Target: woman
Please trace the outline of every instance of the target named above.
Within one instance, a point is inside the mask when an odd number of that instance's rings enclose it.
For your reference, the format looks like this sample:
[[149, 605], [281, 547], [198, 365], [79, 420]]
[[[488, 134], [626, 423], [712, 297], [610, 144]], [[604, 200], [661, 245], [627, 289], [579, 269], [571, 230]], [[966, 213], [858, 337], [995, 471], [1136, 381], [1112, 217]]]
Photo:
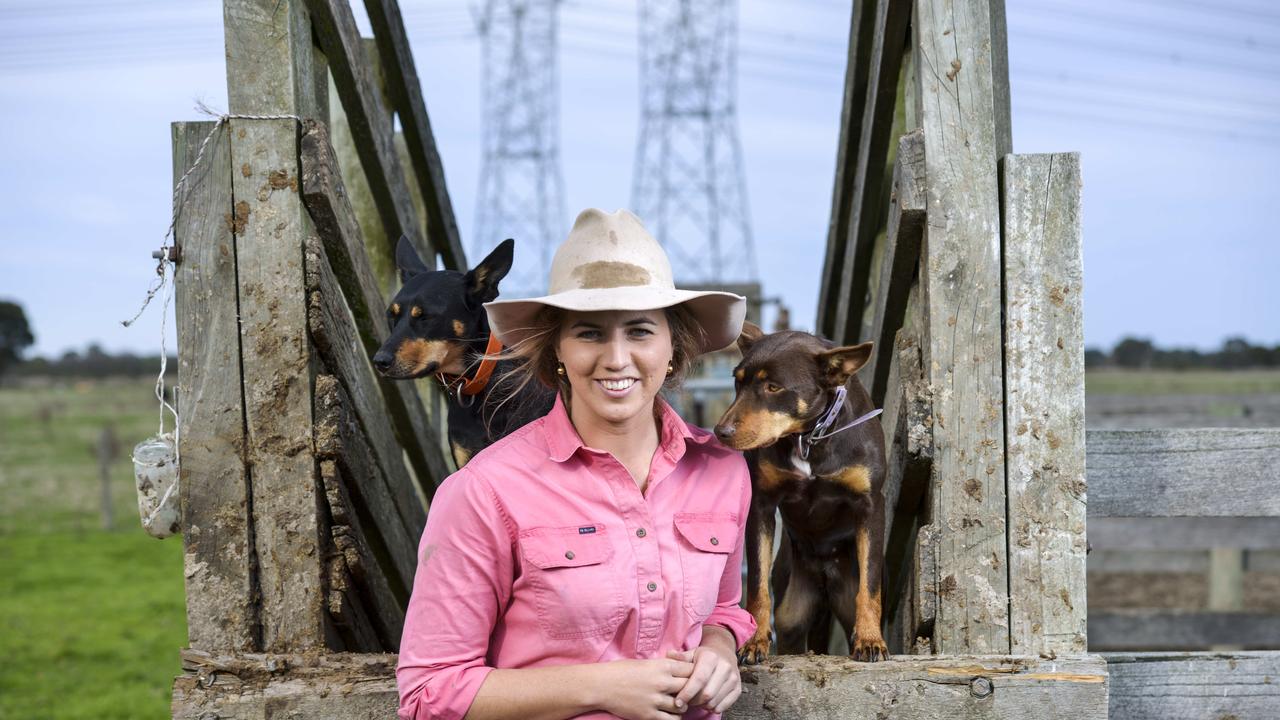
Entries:
[[659, 395], [662, 386], [677, 383], [696, 355], [731, 344], [740, 332], [746, 301], [733, 293], [676, 291], [665, 253], [632, 213], [584, 210], [553, 260], [547, 297], [486, 303], [492, 332], [525, 362], [525, 375], [559, 390], [552, 412], [486, 449], [439, 486], [423, 536], [397, 671], [401, 718], [552, 719], [575, 717], [709, 718], [727, 709], [741, 692], [735, 651], [753, 634], [755, 621], [739, 607], [742, 536], [751, 492], [743, 457], [719, 445], [709, 433], [685, 424]]

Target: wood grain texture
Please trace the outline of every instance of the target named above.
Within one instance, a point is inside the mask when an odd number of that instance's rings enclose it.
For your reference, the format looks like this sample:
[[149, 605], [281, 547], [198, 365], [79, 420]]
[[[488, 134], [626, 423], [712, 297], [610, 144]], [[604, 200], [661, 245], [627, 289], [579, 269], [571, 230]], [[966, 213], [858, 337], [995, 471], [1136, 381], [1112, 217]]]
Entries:
[[1280, 517], [1280, 494], [1275, 491], [1277, 476], [1275, 459], [1280, 451], [1280, 429], [1162, 429], [1089, 431], [1087, 435], [1087, 474], [1090, 487], [1088, 514], [1093, 517]]
[[1009, 650], [1003, 402], [1001, 299], [1001, 257], [997, 174], [996, 109], [993, 102], [992, 33], [988, 0], [915, 0], [912, 22], [920, 122], [924, 133], [928, 216], [921, 267], [926, 323], [923, 360], [933, 394], [933, 439], [932, 522], [941, 532], [938, 561], [943, 583], [953, 588], [941, 594], [934, 647], [942, 653], [997, 653]]
[[1226, 720], [1271, 720], [1280, 716], [1280, 652], [1226, 653], [1115, 653], [1105, 655], [1110, 678], [1109, 699], [1111, 720], [1145, 720], [1152, 717], [1167, 720]]
[[435, 257], [420, 227], [408, 190], [405, 174], [394, 146], [393, 127], [388, 112], [378, 100], [378, 89], [348, 0], [307, 0], [317, 37], [324, 51], [371, 192], [388, 239], [406, 235], [423, 258]]
[[866, 103], [867, 82], [876, 13], [876, 3], [866, 2], [859, 4], [851, 15], [840, 130], [838, 140], [834, 186], [825, 257], [821, 278], [816, 324], [818, 334], [834, 339], [837, 333], [835, 321], [839, 305], [847, 302], [848, 298], [842, 291], [845, 252], [852, 252], [851, 210], [855, 195], [853, 191]]
[[264, 720], [268, 718], [324, 718], [328, 720], [384, 720], [395, 717], [398, 701], [394, 672], [396, 655], [339, 653], [296, 655], [214, 655], [191, 650], [182, 650], [183, 673], [174, 681], [171, 708], [173, 720]]
[[[243, 456], [245, 442], [237, 300], [230, 144], [224, 126], [210, 140], [200, 167], [188, 179], [184, 202], [173, 233], [182, 254], [174, 278], [179, 362], [180, 474], [188, 644], [192, 647], [218, 652], [243, 652], [257, 649], [258, 618], [254, 602], [254, 555], [252, 526], [246, 509], [250, 500], [249, 472]], [[176, 184], [192, 165], [201, 144], [215, 126], [213, 122], [173, 123], [172, 128], [174, 180]]]
[[265, 115], [290, 114], [301, 118], [316, 117], [327, 103], [321, 97], [322, 82], [314, 75], [324, 63], [318, 63], [313, 49], [311, 21], [303, 0], [223, 0], [228, 100], [229, 112], [233, 114]]
[[[387, 339], [389, 333], [384, 316], [384, 303], [368, 259], [360, 225], [351, 206], [326, 129], [322, 123], [308, 122], [302, 137], [303, 197], [314, 221], [333, 275], [348, 303], [364, 354], [370, 358]], [[393, 430], [411, 465], [422, 495], [430, 499], [435, 487], [450, 473], [450, 465], [441, 449], [442, 429], [429, 415], [414, 383], [396, 381], [377, 377], [392, 422]]]
[[855, 173], [849, 227], [852, 234], [844, 254], [839, 291], [841, 298], [836, 310], [833, 338], [843, 345], [867, 339], [859, 337], [872, 274], [877, 270], [872, 263], [873, 250], [886, 212], [881, 203], [889, 153], [890, 131], [893, 126], [899, 79], [911, 10], [910, 0], [877, 0], [864, 110], [857, 154], [854, 159]]
[[1233, 645], [1251, 649], [1269, 649], [1280, 647], [1280, 615], [1261, 612], [1228, 612], [1185, 610], [1156, 610], [1135, 609], [1096, 611], [1089, 614], [1089, 646], [1096, 650], [1188, 650], [1207, 649], [1213, 645]]
[[1107, 716], [1106, 662], [1096, 656], [1078, 656], [1051, 661], [1025, 657], [934, 657], [891, 660], [872, 664], [828, 656], [782, 656], [764, 666], [742, 669], [744, 694], [725, 716], [726, 720], [880, 720], [887, 717], [915, 720], [1033, 720], [1104, 720]]
[[1215, 547], [1233, 547], [1256, 550], [1280, 549], [1280, 518], [1244, 518], [1222, 517], [1188, 518], [1111, 518], [1091, 516], [1088, 521], [1089, 544], [1093, 550], [1205, 550]]
[[258, 559], [261, 600], [262, 648], [269, 651], [295, 651], [324, 645], [323, 576], [319, 483], [312, 450], [311, 347], [307, 337], [307, 314], [302, 240], [311, 225], [298, 193], [297, 123], [292, 120], [231, 120], [230, 124], [237, 253], [248, 458], [252, 474], [252, 512]]
[[446, 268], [466, 271], [467, 263], [446, 185], [443, 165], [435, 141], [403, 20], [396, 0], [366, 0], [365, 5], [374, 33], [394, 108], [401, 122], [408, 152], [427, 215], [426, 230], [430, 244], [441, 256]]
[[1024, 654], [1084, 652], [1086, 645], [1085, 420], [1082, 244], [1080, 219], [1081, 179], [1078, 153], [1005, 156], [1003, 163], [1005, 378], [1006, 483], [1008, 498], [1010, 625], [1012, 653]]
[[908, 298], [918, 270], [925, 214], [924, 176], [925, 170], [923, 132], [916, 130], [899, 138], [893, 175], [890, 205], [877, 293], [870, 335], [863, 339], [875, 341], [876, 347], [871, 359], [860, 373], [875, 405], [883, 406], [889, 386], [890, 365], [894, 351], [894, 341], [905, 320]]
[[307, 287], [310, 307], [309, 322], [310, 334], [322, 359], [333, 375], [337, 376], [351, 402], [349, 406], [358, 420], [381, 473], [378, 477], [358, 477], [356, 481], [372, 483], [382, 480], [394, 514], [379, 517], [379, 523], [392, 523], [398, 519], [408, 537], [414, 539], [414, 547], [425, 526], [426, 513], [414, 490], [414, 482], [405, 464], [378, 381], [358, 338], [352, 317], [318, 240], [314, 237], [308, 240], [307, 265]]

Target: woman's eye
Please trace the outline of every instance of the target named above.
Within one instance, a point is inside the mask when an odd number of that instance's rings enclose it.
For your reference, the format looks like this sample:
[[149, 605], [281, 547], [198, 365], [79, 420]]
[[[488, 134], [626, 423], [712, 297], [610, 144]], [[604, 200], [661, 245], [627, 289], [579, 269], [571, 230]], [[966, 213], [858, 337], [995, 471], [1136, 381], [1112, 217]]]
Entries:
[[600, 331], [596, 330], [585, 330], [578, 333], [577, 338], [583, 340], [594, 340], [600, 338]]
[[646, 328], [631, 328], [630, 334], [634, 337], [645, 337], [653, 334], [653, 332]]

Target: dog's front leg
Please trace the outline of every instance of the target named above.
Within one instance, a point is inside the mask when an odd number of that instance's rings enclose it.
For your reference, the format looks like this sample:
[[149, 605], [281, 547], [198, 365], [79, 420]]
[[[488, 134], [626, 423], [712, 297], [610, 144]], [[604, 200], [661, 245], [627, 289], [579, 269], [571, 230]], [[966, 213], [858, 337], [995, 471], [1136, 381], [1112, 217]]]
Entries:
[[881, 590], [884, 556], [884, 530], [885, 520], [882, 495], [877, 489], [860, 497], [860, 506], [867, 508], [865, 512], [859, 513], [858, 526], [855, 537], [856, 560], [858, 568], [858, 585], [855, 601], [856, 611], [853, 636], [850, 643], [851, 655], [855, 660], [872, 662], [888, 659], [888, 651], [881, 632], [882, 598]]
[[753, 494], [746, 526], [746, 552], [748, 569], [747, 608], [757, 623], [756, 631], [739, 652], [739, 660], [746, 664], [756, 664], [764, 661], [769, 654], [771, 637], [772, 611], [773, 604], [770, 589], [774, 545], [776, 504], [757, 492]]

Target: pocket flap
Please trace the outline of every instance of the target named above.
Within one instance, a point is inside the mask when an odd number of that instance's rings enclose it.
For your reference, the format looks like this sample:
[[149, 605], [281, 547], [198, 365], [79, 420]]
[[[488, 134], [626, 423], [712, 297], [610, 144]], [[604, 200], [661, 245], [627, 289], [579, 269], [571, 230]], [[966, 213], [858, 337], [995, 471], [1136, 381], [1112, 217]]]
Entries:
[[696, 548], [705, 552], [728, 554], [734, 550], [737, 544], [739, 531], [736, 517], [732, 515], [682, 513], [674, 516], [674, 523], [679, 533]]
[[533, 528], [521, 532], [521, 547], [525, 558], [534, 565], [543, 569], [580, 567], [598, 564], [611, 558], [613, 549], [603, 525], [598, 523], [578, 526], [551, 528]]

